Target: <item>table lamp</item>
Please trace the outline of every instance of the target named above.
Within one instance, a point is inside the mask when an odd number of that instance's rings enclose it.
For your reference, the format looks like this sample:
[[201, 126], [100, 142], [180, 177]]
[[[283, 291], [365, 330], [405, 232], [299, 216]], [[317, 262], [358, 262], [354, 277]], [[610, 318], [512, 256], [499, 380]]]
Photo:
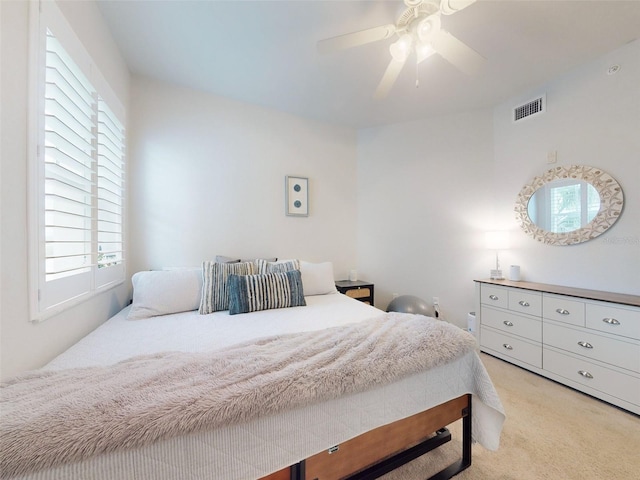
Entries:
[[502, 280], [504, 277], [500, 268], [499, 259], [499, 251], [509, 248], [509, 241], [508, 232], [504, 231], [491, 231], [485, 233], [485, 240], [486, 248], [491, 249], [496, 251], [496, 262], [495, 269], [490, 269], [490, 278], [496, 280]]

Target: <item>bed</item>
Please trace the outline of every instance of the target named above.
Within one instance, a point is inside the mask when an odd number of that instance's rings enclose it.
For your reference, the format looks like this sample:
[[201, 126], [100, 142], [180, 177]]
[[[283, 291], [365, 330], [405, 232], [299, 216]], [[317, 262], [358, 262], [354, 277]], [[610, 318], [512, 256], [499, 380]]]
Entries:
[[[474, 348], [468, 348], [473, 336], [458, 328], [427, 317], [384, 312], [334, 291], [331, 265], [303, 264], [297, 284], [304, 285], [304, 305], [263, 309], [232, 316], [232, 309], [203, 314], [194, 309], [166, 314], [179, 302], [182, 309], [200, 304], [206, 285], [198, 284], [194, 273], [156, 274], [173, 277], [169, 283], [147, 282], [147, 294], [168, 304], [139, 318], [131, 310], [141, 311], [139, 302], [127, 307], [40, 370], [22, 375], [3, 384], [1, 451], [2, 478], [29, 479], [109, 479], [113, 478], [194, 479], [337, 479], [359, 471], [360, 478], [375, 478], [401, 460], [402, 450], [414, 455], [448, 440], [445, 426], [463, 417], [467, 441], [462, 462], [470, 462], [470, 437], [488, 449], [497, 449], [504, 416], [498, 396]], [[223, 398], [224, 409], [207, 402], [208, 410], [173, 421], [171, 429], [157, 423], [168, 408], [152, 392], [179, 396], [181, 412], [210, 396]], [[238, 364], [249, 371], [240, 381], [227, 382], [226, 369], [235, 371]], [[465, 344], [463, 353], [428, 346], [430, 339], [441, 340], [432, 344]], [[402, 445], [371, 447], [382, 438], [397, 438]], [[432, 360], [422, 360], [416, 351], [444, 351]], [[107, 392], [97, 399], [92, 398], [94, 380]], [[399, 453], [383, 464], [385, 470], [373, 471], [380, 458]], [[76, 439], [76, 429], [92, 430], [88, 438]], [[233, 414], [222, 422], [218, 410]], [[28, 429], [37, 430], [34, 437], [23, 436]], [[127, 402], [140, 402], [138, 413]], [[306, 355], [319, 365], [301, 362]], [[280, 352], [293, 351], [274, 363]], [[120, 409], [105, 413], [114, 402]], [[107, 442], [106, 437], [118, 439], [119, 445]], [[182, 397], [193, 388], [194, 398]], [[142, 298], [145, 289], [139, 284], [137, 290]], [[355, 371], [356, 364], [372, 365]]]

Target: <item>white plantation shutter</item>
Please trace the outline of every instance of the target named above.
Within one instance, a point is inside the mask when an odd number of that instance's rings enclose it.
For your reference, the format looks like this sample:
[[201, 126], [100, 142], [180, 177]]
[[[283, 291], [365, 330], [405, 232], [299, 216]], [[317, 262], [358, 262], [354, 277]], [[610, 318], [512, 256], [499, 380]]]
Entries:
[[[31, 257], [32, 293], [32, 318], [39, 321], [96, 294], [99, 290], [124, 282], [124, 243], [123, 239], [125, 171], [125, 129], [121, 121], [104, 99], [101, 90], [109, 100], [115, 98], [54, 2], [41, 2], [32, 18], [37, 50], [34, 54], [37, 74], [33, 83], [36, 96], [34, 123], [36, 147], [32, 169], [32, 253]], [[117, 113], [124, 114], [121, 107]]]
[[45, 171], [44, 191], [45, 203], [45, 280], [50, 281], [68, 276], [90, 271], [92, 260], [92, 227], [94, 151], [94, 139], [96, 127], [94, 120], [95, 101], [93, 88], [72, 61], [55, 37], [48, 30], [46, 43], [45, 118], [45, 149], [44, 153]]
[[97, 217], [98, 269], [106, 268], [123, 264], [123, 234], [122, 230], [123, 218], [124, 172], [124, 128], [101, 98], [98, 102], [98, 139], [97, 162]]

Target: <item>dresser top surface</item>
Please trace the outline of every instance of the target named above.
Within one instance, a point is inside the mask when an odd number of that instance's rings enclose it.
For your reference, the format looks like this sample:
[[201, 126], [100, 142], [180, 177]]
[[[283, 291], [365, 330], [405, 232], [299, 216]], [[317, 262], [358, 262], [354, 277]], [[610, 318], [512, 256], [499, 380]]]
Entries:
[[633, 306], [640, 307], [640, 296], [634, 295], [577, 288], [555, 285], [522, 281], [499, 280], [487, 279], [482, 279], [473, 281], [477, 282], [510, 287], [569, 296], [592, 300], [603, 301]]

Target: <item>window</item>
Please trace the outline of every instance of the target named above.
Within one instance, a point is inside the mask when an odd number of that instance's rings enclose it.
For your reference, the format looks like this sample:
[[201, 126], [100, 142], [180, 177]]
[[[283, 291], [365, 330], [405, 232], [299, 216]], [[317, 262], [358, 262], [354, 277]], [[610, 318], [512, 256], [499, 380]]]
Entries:
[[[33, 22], [38, 48], [35, 52], [34, 109], [35, 148], [31, 176], [32, 207], [31, 236], [32, 319], [42, 319], [86, 299], [101, 290], [120, 283], [124, 280], [123, 216], [124, 210], [125, 128], [101, 94], [105, 91], [112, 95], [82, 46], [53, 2], [42, 2]], [[100, 86], [96, 87], [86, 74], [93, 74]], [[69, 53], [73, 49], [79, 61]]]

